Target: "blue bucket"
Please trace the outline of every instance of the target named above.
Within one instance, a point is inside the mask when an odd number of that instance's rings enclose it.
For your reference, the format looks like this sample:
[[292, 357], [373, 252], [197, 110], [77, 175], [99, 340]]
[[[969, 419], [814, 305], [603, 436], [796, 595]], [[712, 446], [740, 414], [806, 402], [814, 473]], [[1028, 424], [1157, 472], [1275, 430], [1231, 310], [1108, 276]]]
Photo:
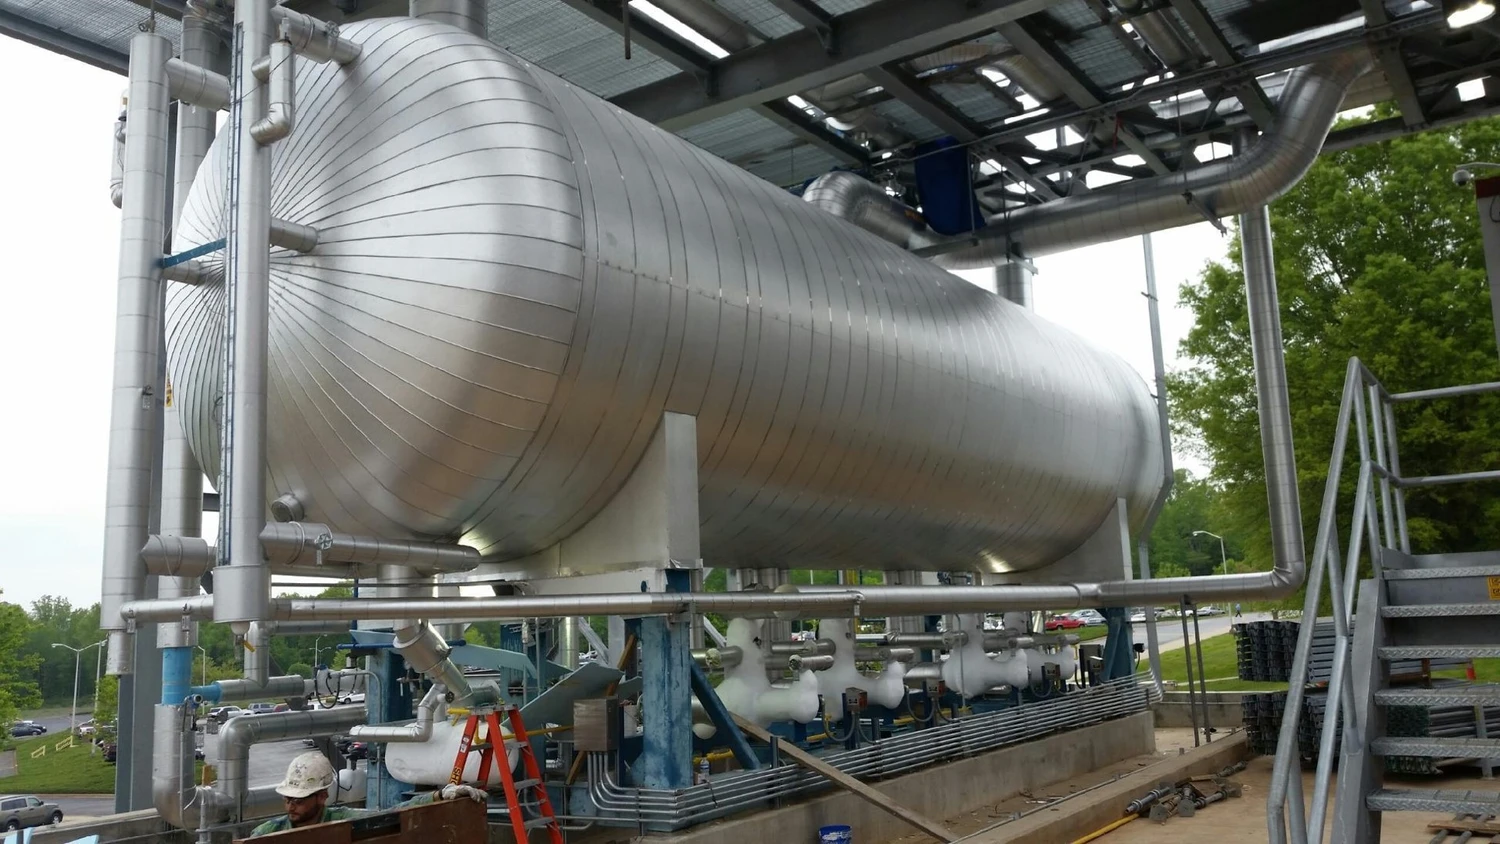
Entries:
[[850, 826], [844, 825], [832, 825], [821, 827], [818, 832], [820, 844], [852, 844], [852, 830]]

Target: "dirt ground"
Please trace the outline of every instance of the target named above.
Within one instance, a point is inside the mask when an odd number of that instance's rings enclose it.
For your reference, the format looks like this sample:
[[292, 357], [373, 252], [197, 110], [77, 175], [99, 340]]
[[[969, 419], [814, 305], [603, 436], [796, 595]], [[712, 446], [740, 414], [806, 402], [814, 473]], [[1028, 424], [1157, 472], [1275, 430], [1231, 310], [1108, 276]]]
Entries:
[[[1146, 819], [1136, 820], [1096, 840], [1100, 844], [1199, 844], [1211, 836], [1214, 844], [1234, 844], [1266, 841], [1266, 795], [1271, 773], [1271, 757], [1256, 757], [1235, 779], [1244, 786], [1244, 798], [1213, 804], [1193, 818], [1173, 818], [1161, 825]], [[1126, 760], [1104, 769], [1042, 789], [1038, 793], [1025, 794], [943, 821], [954, 832], [965, 836], [994, 826], [1018, 813], [1053, 810], [1046, 803], [1114, 780], [1119, 776], [1135, 772], [1178, 753], [1180, 747], [1192, 748], [1192, 731], [1188, 729], [1162, 729], [1157, 731], [1158, 754]], [[1427, 844], [1435, 835], [1425, 829], [1428, 823], [1452, 818], [1444, 814], [1386, 813], [1383, 824], [1381, 844]], [[1389, 787], [1493, 791], [1500, 790], [1500, 780], [1483, 781], [1472, 768], [1447, 777], [1386, 781]], [[912, 835], [895, 840], [903, 844], [932, 841], [923, 835]], [[1310, 790], [1312, 773], [1305, 772], [1304, 778]], [[1088, 800], [1087, 794], [1068, 802]]]

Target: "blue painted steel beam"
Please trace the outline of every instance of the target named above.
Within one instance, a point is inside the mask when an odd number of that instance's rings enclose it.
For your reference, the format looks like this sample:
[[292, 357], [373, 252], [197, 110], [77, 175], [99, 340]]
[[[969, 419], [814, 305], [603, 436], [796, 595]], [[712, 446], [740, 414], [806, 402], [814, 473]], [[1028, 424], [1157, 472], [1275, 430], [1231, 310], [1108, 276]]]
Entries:
[[1106, 618], [1108, 631], [1103, 656], [1103, 680], [1108, 681], [1134, 675], [1135, 659], [1131, 631], [1128, 615], [1125, 608], [1113, 607], [1099, 610]]
[[[643, 749], [635, 768], [637, 785], [647, 788], [678, 789], [692, 785], [692, 736], [691, 625], [684, 620], [667, 617], [640, 618], [639, 652], [644, 683], [641, 698]], [[669, 569], [666, 573], [668, 591], [689, 591], [689, 571]]]

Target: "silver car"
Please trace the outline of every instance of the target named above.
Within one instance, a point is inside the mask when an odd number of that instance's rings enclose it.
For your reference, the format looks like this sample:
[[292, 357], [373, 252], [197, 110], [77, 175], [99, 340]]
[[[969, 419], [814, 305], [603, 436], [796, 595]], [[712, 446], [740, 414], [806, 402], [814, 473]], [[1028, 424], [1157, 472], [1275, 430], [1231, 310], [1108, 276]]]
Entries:
[[44, 802], [35, 796], [3, 795], [0, 799], [0, 828], [11, 831], [17, 830], [22, 828], [61, 823], [64, 816], [58, 804]]

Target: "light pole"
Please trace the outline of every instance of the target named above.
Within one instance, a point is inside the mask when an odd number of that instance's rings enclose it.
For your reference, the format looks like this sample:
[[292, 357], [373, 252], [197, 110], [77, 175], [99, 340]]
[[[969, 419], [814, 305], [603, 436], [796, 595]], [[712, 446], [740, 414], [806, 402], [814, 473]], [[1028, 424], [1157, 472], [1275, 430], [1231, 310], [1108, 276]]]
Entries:
[[314, 662], [312, 667], [316, 677], [316, 673], [319, 664], [318, 660], [319, 646], [322, 636], [315, 637], [314, 650]]
[[[51, 643], [53, 648], [65, 648], [75, 653], [75, 675], [73, 687], [73, 695], [70, 713], [70, 736], [76, 734], [76, 708], [81, 662], [81, 654], [88, 649], [104, 645], [107, 640], [103, 640], [81, 648], [77, 648], [61, 643]], [[96, 701], [97, 699], [97, 684], [96, 686]]]
[[1223, 537], [1211, 532], [1200, 530], [1195, 530], [1192, 535], [1195, 536], [1205, 535], [1213, 537], [1219, 541], [1221, 552], [1221, 562], [1225, 575], [1229, 574], [1227, 566], [1227, 557], [1225, 551], [1225, 546]]

